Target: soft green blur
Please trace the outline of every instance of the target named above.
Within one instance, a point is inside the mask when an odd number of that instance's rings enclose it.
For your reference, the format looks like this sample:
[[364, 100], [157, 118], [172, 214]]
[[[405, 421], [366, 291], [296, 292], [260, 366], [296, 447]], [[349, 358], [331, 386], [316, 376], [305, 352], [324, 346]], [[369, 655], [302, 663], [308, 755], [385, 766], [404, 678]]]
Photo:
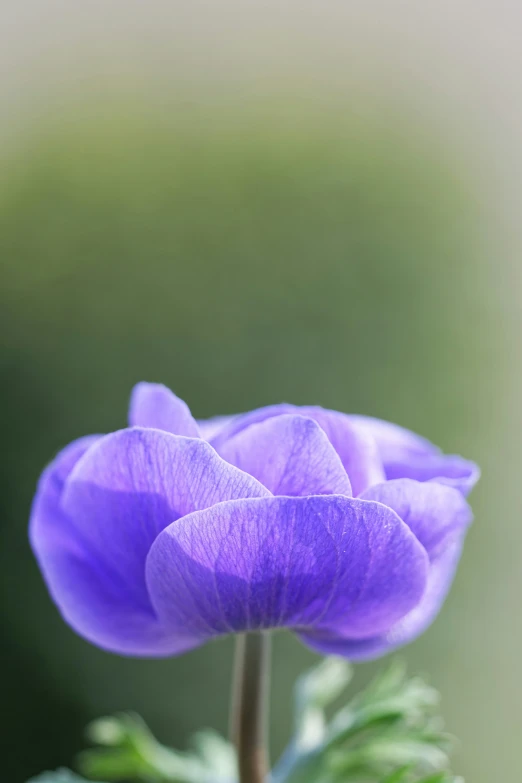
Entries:
[[[1, 543], [3, 714], [3, 774], [14, 783], [42, 769], [70, 763], [83, 743], [83, 724], [102, 713], [130, 708], [141, 713], [163, 741], [183, 746], [191, 732], [203, 725], [226, 731], [232, 644], [229, 638], [174, 660], [148, 662], [118, 658], [91, 647], [64, 625], [47, 594], [25, 539], [29, 505], [40, 470], [61, 446], [84, 433], [103, 432], [124, 426], [130, 388], [141, 379], [169, 384], [199, 418], [281, 401], [316, 404], [388, 418], [421, 432], [450, 452], [459, 452], [482, 463], [485, 476], [473, 500], [477, 519], [452, 596], [436, 625], [405, 653], [413, 670], [426, 671], [443, 694], [448, 725], [465, 742], [454, 766], [476, 783], [491, 782], [480, 774], [487, 753], [478, 714], [503, 662], [490, 640], [487, 671], [476, 649], [488, 632], [487, 619], [505, 610], [495, 598], [494, 580], [502, 580], [502, 565], [487, 566], [502, 490], [497, 431], [503, 420], [505, 358], [498, 303], [492, 294], [488, 259], [480, 244], [483, 222], [467, 172], [434, 133], [411, 130], [408, 119], [354, 100], [350, 111], [311, 102], [305, 105], [264, 101], [255, 108], [230, 104], [226, 110], [179, 100], [168, 107], [152, 100], [73, 105], [55, 121], [34, 121], [24, 136], [5, 150], [0, 202], [2, 412]], [[315, 659], [288, 634], [276, 635], [273, 669], [272, 749], [275, 757], [288, 737], [292, 679]], [[376, 665], [360, 666], [355, 685], [367, 679]]]

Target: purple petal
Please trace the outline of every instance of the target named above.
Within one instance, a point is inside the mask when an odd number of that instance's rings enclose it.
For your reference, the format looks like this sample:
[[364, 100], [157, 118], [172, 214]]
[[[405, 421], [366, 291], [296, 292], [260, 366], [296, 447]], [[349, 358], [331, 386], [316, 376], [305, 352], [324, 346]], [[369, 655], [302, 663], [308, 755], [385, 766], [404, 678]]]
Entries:
[[361, 660], [371, 660], [382, 656], [412, 641], [424, 632], [434, 620], [438, 614], [450, 589], [461, 554], [464, 537], [462, 533], [453, 535], [453, 540], [445, 546], [443, 550], [432, 562], [429, 573], [425, 593], [416, 607], [386, 633], [366, 640], [357, 640], [334, 635], [309, 634], [301, 636], [303, 642], [321, 654], [332, 654], [344, 656], [354, 661]]
[[189, 437], [200, 437], [199, 428], [186, 403], [177, 397], [173, 392], [163, 385], [141, 382], [136, 385], [131, 394], [129, 414], [129, 423], [131, 427], [136, 426], [159, 429], [177, 435], [181, 435]]
[[82, 545], [60, 505], [64, 484], [77, 461], [102, 436], [88, 436], [72, 443], [59, 454], [41, 477], [31, 512], [30, 537], [32, 547], [51, 595], [65, 619], [79, 632], [95, 644], [121, 652], [138, 655], [155, 654], [164, 641], [165, 634], [150, 609], [144, 612], [129, 605], [123, 618], [119, 606], [120, 602], [114, 585], [104, 572], [99, 570], [87, 550]]
[[[61, 493], [50, 492], [48, 479], [40, 487], [34, 514], [44, 516], [34, 523], [41, 536], [34, 544], [51, 592], [63, 615], [76, 631], [101, 647], [129, 655], [164, 655], [177, 653], [196, 645], [198, 641], [182, 634], [174, 636], [161, 626], [150, 603], [145, 581], [145, 560], [151, 545], [158, 533], [180, 516], [224, 500], [247, 496], [260, 497], [270, 494], [257, 481], [222, 460], [206, 442], [172, 435], [158, 430], [135, 428], [105, 436], [89, 448], [77, 462], [66, 480]], [[47, 539], [44, 528], [57, 531]]]
[[216, 416], [210, 419], [198, 420], [197, 421], [201, 436], [205, 440], [210, 441], [218, 435], [224, 428], [228, 428], [235, 416]]
[[472, 521], [471, 509], [460, 492], [450, 487], [435, 483], [422, 483], [408, 479], [397, 479], [368, 488], [361, 496], [365, 499], [379, 502], [393, 509], [409, 527], [431, 556], [446, 538], [459, 531], [464, 531]]
[[42, 474], [32, 506], [29, 530], [30, 541], [36, 556], [38, 559], [40, 550], [45, 549], [56, 540], [60, 539], [65, 533], [62, 515], [59, 509], [59, 504], [64, 484], [66, 480], [76, 463], [87, 450], [103, 436], [99, 435], [92, 435], [83, 437], [72, 442], [60, 452]]
[[275, 495], [298, 496], [332, 494], [352, 495], [350, 482], [340, 459], [324, 432], [314, 420], [305, 417], [285, 414], [251, 425], [223, 443], [219, 451], [221, 456], [235, 466], [255, 477]]
[[393, 423], [376, 418], [361, 415], [351, 414], [350, 419], [374, 438], [378, 446], [382, 458], [385, 463], [392, 461], [398, 457], [406, 461], [417, 456], [440, 453], [438, 448], [428, 440], [405, 428]]
[[299, 407], [285, 404], [258, 409], [252, 412], [234, 417], [230, 423], [221, 428], [211, 441], [220, 454], [225, 441], [249, 427], [270, 418], [288, 414], [298, 414], [313, 419], [324, 431], [340, 458], [351, 482], [353, 494], [357, 495], [373, 484], [384, 481], [384, 471], [377, 447], [372, 435], [352, 421], [347, 415], [318, 407], [308, 406]]
[[264, 628], [325, 629], [363, 639], [386, 631], [418, 603], [425, 589], [428, 560], [425, 550], [395, 513], [381, 504], [339, 496], [316, 496], [293, 498], [275, 497], [228, 502], [188, 516], [169, 526], [157, 537], [148, 556], [146, 572], [150, 596], [159, 617], [174, 634], [192, 635], [202, 641], [216, 635]]
[[351, 420], [375, 439], [383, 462], [387, 479], [409, 478], [424, 482], [432, 481], [454, 487], [465, 495], [469, 493], [480, 477], [480, 470], [476, 464], [457, 455], [443, 455], [436, 446], [412, 432], [397, 425], [369, 417], [351, 415]]

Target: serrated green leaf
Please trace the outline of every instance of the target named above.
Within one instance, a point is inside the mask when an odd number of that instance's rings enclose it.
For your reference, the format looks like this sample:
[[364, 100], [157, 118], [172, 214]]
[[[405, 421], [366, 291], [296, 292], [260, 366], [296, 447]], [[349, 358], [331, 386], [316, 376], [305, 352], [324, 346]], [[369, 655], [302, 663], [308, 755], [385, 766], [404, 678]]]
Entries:
[[81, 752], [78, 758], [78, 765], [82, 773], [95, 780], [119, 781], [129, 779], [154, 783], [232, 783], [236, 777], [235, 752], [228, 742], [214, 732], [201, 732], [193, 739], [194, 751], [180, 752], [162, 745], [154, 737], [142, 719], [137, 715], [130, 713], [101, 718], [89, 725], [87, 731], [89, 738], [99, 746]]
[[448, 768], [448, 755], [437, 746], [407, 737], [393, 736], [380, 737], [353, 750], [335, 755], [333, 764], [336, 770], [346, 771], [350, 769], [365, 766], [378, 772], [396, 769], [409, 764], [425, 771], [437, 771]]
[[353, 675], [351, 667], [346, 660], [336, 657], [331, 657], [325, 659], [318, 665], [303, 675], [298, 679], [295, 687], [296, 695], [296, 704], [297, 710], [305, 705], [309, 706], [324, 707], [337, 699], [349, 683]]
[[407, 765], [400, 768], [393, 772], [380, 782], [382, 783], [406, 783], [408, 777], [411, 770], [411, 765]]
[[325, 734], [326, 722], [324, 714], [324, 708], [337, 699], [347, 686], [352, 677], [352, 668], [343, 658], [331, 657], [324, 660], [317, 666], [300, 677], [295, 685], [294, 718], [294, 734], [293, 743], [303, 751], [307, 751], [318, 745], [322, 740]]
[[[449, 765], [448, 753], [451, 749], [451, 740], [443, 731], [443, 723], [436, 713], [439, 702], [439, 694], [419, 677], [407, 679], [404, 666], [400, 661], [394, 661], [345, 707], [338, 712], [329, 726], [317, 724], [315, 744], [294, 742], [274, 771], [273, 783], [425, 783], [419, 779], [419, 775], [435, 775], [434, 783], [453, 783], [453, 778], [447, 772]], [[308, 726], [312, 725], [314, 710], [309, 707], [305, 713]], [[324, 713], [319, 709], [319, 720], [324, 720]]]
[[222, 778], [232, 780], [237, 779], [237, 761], [235, 748], [232, 744], [215, 731], [207, 729], [197, 732], [191, 739], [191, 744], [194, 748], [198, 757], [208, 766], [209, 771]]

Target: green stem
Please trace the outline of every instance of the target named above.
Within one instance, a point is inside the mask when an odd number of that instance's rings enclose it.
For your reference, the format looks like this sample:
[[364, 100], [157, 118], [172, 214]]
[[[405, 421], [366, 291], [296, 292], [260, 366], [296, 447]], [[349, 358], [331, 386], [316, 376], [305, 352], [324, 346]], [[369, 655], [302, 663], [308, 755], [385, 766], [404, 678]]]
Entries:
[[231, 735], [237, 750], [240, 783], [266, 783], [269, 771], [269, 764], [266, 737], [267, 727], [269, 671], [271, 639], [268, 632], [242, 634], [237, 637], [234, 670], [233, 692], [231, 714]]

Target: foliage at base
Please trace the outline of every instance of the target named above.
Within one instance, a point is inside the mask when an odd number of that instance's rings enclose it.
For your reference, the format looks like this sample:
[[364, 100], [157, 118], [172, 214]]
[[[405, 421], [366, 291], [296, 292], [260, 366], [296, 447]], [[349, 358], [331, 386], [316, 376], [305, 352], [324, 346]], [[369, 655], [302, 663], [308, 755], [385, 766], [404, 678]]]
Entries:
[[[328, 721], [324, 710], [340, 697], [351, 680], [351, 668], [343, 659], [328, 658], [296, 681], [294, 702], [294, 730], [291, 742], [272, 772], [270, 783], [464, 783], [451, 773], [449, 757], [453, 744], [438, 713], [439, 694], [419, 677], [407, 678], [403, 665], [396, 660]], [[157, 742], [139, 715], [126, 713], [96, 720], [87, 728], [87, 735], [93, 746], [79, 755], [78, 766], [84, 779], [66, 770], [45, 774], [27, 783], [85, 783], [85, 779], [108, 783], [237, 783], [237, 771], [234, 747], [229, 742], [210, 730], [200, 732], [193, 737], [190, 750], [181, 753]]]

